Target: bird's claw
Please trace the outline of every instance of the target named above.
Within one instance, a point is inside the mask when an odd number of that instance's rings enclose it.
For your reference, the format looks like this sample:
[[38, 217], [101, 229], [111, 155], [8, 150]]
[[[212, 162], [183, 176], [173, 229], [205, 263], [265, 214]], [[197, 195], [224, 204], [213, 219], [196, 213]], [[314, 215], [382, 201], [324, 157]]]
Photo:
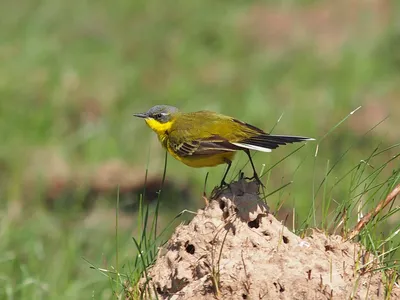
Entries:
[[224, 181], [226, 180], [221, 181], [219, 188], [220, 187], [221, 188], [225, 187], [229, 187], [229, 184]]
[[263, 186], [261, 187], [265, 188], [265, 185], [260, 181], [262, 180], [258, 177], [259, 176], [255, 174], [251, 177], [246, 177], [243, 179], [250, 180], [254, 180], [256, 181], [258, 185]]

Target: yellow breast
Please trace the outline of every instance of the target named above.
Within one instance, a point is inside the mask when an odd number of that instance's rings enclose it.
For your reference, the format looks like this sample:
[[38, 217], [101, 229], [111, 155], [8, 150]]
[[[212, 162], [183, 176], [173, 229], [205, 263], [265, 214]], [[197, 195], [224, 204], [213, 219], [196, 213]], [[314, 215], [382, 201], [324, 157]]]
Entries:
[[191, 167], [197, 168], [204, 167], [211, 167], [227, 163], [232, 161], [236, 153], [237, 152], [223, 152], [219, 154], [210, 155], [206, 156], [205, 155], [199, 156], [186, 156], [182, 157], [177, 155], [170, 147], [167, 147], [168, 151], [174, 158]]

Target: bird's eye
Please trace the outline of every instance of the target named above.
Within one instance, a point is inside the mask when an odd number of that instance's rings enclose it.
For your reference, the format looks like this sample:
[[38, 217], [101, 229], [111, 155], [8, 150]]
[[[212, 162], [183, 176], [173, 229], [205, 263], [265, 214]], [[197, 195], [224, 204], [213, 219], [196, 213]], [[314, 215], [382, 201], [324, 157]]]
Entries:
[[155, 115], [156, 119], [161, 119], [163, 115], [160, 113]]

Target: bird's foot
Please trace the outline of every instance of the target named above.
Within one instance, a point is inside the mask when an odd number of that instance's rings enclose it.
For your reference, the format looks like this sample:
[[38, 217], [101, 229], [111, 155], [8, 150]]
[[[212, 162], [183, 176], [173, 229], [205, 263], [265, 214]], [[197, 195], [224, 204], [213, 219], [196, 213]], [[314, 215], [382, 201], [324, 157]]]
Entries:
[[211, 199], [216, 199], [226, 190], [230, 188], [230, 184], [229, 184], [224, 181], [222, 181], [219, 186], [215, 186], [215, 187], [211, 193]]
[[226, 180], [222, 180], [219, 187], [221, 189], [225, 187], [229, 187], [229, 184], [224, 181]]
[[257, 174], [255, 172], [252, 177], [245, 177], [246, 180], [255, 180], [257, 183], [259, 185], [264, 188], [265, 188], [265, 186], [261, 181], [261, 180]]

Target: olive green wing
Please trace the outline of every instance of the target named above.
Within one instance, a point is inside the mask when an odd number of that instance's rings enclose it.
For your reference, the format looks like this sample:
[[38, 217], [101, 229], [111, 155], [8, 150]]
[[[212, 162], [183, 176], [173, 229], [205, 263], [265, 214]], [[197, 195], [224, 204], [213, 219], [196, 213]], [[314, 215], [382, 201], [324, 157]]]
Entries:
[[228, 118], [209, 111], [198, 111], [200, 112], [186, 113], [181, 115], [176, 120], [168, 136], [168, 144], [170, 149], [172, 150], [178, 155], [183, 157], [188, 156], [203, 156], [219, 154], [225, 152], [234, 152], [240, 148], [229, 142], [229, 137], [227, 137], [221, 129], [227, 128], [220, 122], [224, 122]]
[[182, 157], [191, 156], [205, 156], [219, 154], [225, 152], [231, 152], [236, 151], [240, 149], [239, 147], [232, 144], [225, 139], [224, 138], [214, 135], [209, 137], [203, 138], [199, 138], [188, 140], [174, 138], [170, 136], [168, 143], [170, 148], [177, 154]]
[[297, 136], [271, 135], [254, 126], [231, 117], [207, 111], [202, 111], [198, 112], [182, 114], [176, 121], [169, 137], [169, 142], [170, 148], [180, 156], [201, 155], [212, 155], [228, 151], [247, 150], [253, 150], [265, 152], [271, 152], [271, 150], [290, 143], [307, 141], [312, 139], [305, 137]]

